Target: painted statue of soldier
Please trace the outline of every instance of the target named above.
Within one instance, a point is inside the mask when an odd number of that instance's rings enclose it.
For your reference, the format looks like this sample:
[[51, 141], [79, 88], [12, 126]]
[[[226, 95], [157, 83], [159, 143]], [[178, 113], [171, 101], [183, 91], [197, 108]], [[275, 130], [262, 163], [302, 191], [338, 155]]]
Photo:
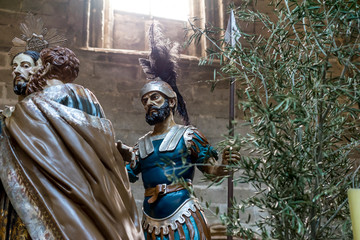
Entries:
[[[230, 155], [229, 151], [223, 154], [223, 161], [221, 165], [214, 165], [215, 160], [218, 159], [217, 153], [198, 129], [190, 125], [184, 101], [176, 86], [176, 46], [164, 38], [158, 26], [154, 23], [149, 30], [151, 52], [148, 59], [140, 59], [140, 63], [149, 81], [142, 89], [140, 95], [146, 114], [146, 121], [149, 125], [154, 126], [153, 130], [139, 139], [137, 144], [132, 148], [128, 148], [119, 141], [118, 148], [126, 160], [131, 161], [127, 166], [130, 182], [138, 181], [138, 176], [141, 172], [145, 193], [143, 204], [143, 228], [146, 239], [211, 239], [210, 232], [203, 212], [197, 199], [190, 194], [195, 167], [210, 176], [227, 175], [226, 166]], [[174, 116], [176, 110], [182, 117], [185, 124], [181, 125], [175, 123]], [[231, 157], [239, 157], [234, 152]]]

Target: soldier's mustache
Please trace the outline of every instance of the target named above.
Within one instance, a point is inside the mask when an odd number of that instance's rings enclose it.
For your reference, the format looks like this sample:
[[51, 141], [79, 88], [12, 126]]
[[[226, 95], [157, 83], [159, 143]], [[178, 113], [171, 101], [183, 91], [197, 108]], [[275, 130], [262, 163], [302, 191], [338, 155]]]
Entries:
[[162, 106], [158, 107], [156, 106], [152, 106], [148, 109], [147, 113], [149, 116], [152, 110], [153, 110], [157, 111], [161, 109]]

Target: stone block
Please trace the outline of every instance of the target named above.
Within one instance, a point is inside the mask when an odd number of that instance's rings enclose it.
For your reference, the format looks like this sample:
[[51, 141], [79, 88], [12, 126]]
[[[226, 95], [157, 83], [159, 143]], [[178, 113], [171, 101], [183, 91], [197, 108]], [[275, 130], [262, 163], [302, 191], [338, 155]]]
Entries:
[[[107, 62], [103, 63], [101, 62], [97, 62], [94, 67], [95, 71], [95, 76], [104, 79], [109, 82], [111, 81], [120, 82], [124, 84], [123, 87], [118, 86], [123, 89], [126, 89], [135, 83], [136, 84], [137, 75], [138, 71], [137, 65], [133, 66], [127, 65], [119, 65], [118, 63], [114, 62]], [[115, 87], [114, 90], [116, 89]]]
[[1, 0], [0, 3], [0, 9], [3, 9], [15, 11], [19, 11], [23, 0]]
[[[201, 189], [197, 186], [194, 187], [197, 196], [201, 202], [206, 216], [210, 224], [212, 224], [220, 222], [220, 215], [227, 212], [227, 188], [226, 184], [222, 184], [222, 186], [218, 187], [213, 187]], [[247, 189], [238, 189], [234, 188], [234, 196], [238, 202], [242, 199], [244, 199], [251, 195], [252, 195], [252, 191]], [[248, 220], [249, 213], [251, 216], [251, 223], [258, 214], [253, 208], [245, 209], [245, 212], [240, 214], [240, 218], [244, 221]], [[220, 213], [216, 216], [216, 211], [217, 207]]]
[[[67, 2], [68, 2], [67, 9], [66, 11], [68, 12], [68, 19], [67, 24], [72, 25], [80, 25], [82, 26], [84, 21], [83, 16], [84, 16], [83, 13], [85, 10], [84, 5], [85, 7], [85, 3], [84, 0], [63, 0]], [[82, 33], [82, 32], [83, 31], [79, 32]]]
[[2, 109], [6, 106], [4, 105], [15, 105], [17, 101], [17, 97], [13, 92], [12, 87], [12, 83], [9, 78], [9, 81], [6, 80], [8, 79], [7, 74], [10, 71], [0, 70], [0, 109]]
[[21, 11], [35, 13], [39, 13], [42, 9], [44, 5], [44, 1], [43, 0], [39, 1], [27, 0], [22, 0], [21, 9]]
[[145, 46], [144, 39], [146, 39], [145, 32], [146, 34], [146, 29], [143, 20], [144, 20], [141, 15], [130, 14], [115, 12], [114, 17], [114, 28], [113, 47], [119, 49], [143, 50], [145, 50]]
[[151, 128], [146, 122], [145, 119], [145, 114], [143, 113], [127, 113], [121, 115], [121, 119], [118, 115], [117, 119], [121, 120], [117, 122], [120, 129], [135, 129], [141, 134], [136, 134], [136, 137], [139, 138], [141, 137], [148, 132]]
[[0, 30], [1, 34], [0, 39], [0, 47], [4, 47], [8, 52], [12, 46], [12, 39], [15, 37], [19, 37], [20, 35], [20, 31], [18, 26], [14, 26], [14, 25], [9, 24], [7, 25], [0, 25]]
[[106, 71], [98, 70], [102, 67], [100, 66], [96, 66], [95, 64], [95, 72], [94, 76], [88, 78], [87, 81], [87, 87], [95, 92], [96, 95], [103, 94], [114, 94], [116, 90], [114, 86], [115, 76], [116, 75], [111, 75], [111, 73], [113, 74], [117, 71], [112, 69], [107, 68], [110, 72], [106, 73]]
[[11, 73], [11, 69], [10, 67], [8, 68], [0, 69], [0, 81], [5, 82], [6, 82], [7, 86], [6, 84], [7, 87], [11, 85], [12, 85], [12, 78]]
[[212, 115], [212, 117], [219, 118], [228, 118], [229, 112], [229, 108], [228, 103], [221, 101], [217, 101], [210, 97], [204, 101], [199, 100], [195, 100], [191, 106], [189, 106], [189, 111], [192, 112], [197, 115]]
[[52, 2], [61, 3], [71, 4], [71, 3], [76, 1], [82, 3], [85, 1], [83, 0], [44, 0], [45, 2], [52, 3]]
[[64, 10], [60, 9], [59, 11], [52, 15], [46, 15], [46, 12], [41, 15], [39, 15], [43, 20], [44, 24], [44, 28], [45, 27], [49, 29], [54, 28], [57, 30], [57, 34], [63, 36], [68, 39], [66, 46], [67, 47], [71, 48], [72, 43], [73, 44], [70, 40], [72, 36], [68, 35], [67, 34], [68, 28], [71, 28], [71, 26], [66, 25], [68, 15], [67, 15], [66, 11], [62, 12]]
[[[125, 143], [125, 144], [133, 146], [138, 140], [141, 137], [151, 130], [151, 128], [145, 121], [145, 119], [144, 114], [134, 113], [126, 113], [128, 114], [123, 114], [116, 116], [116, 123], [114, 119], [114, 127], [116, 134], [117, 139], [119, 139]], [[131, 130], [136, 128], [136, 131]]]
[[[199, 186], [195, 186], [194, 190], [195, 190], [197, 196], [201, 197], [205, 200], [211, 200], [212, 203], [221, 203], [226, 202], [228, 194], [227, 185], [227, 184], [226, 180], [224, 184], [223, 182], [220, 186], [209, 186], [211, 187], [205, 186], [206, 187]], [[234, 187], [234, 198], [237, 199], [245, 199], [253, 195], [253, 193], [252, 189], [250, 189], [248, 184], [242, 184], [242, 186], [240, 186]]]
[[197, 115], [192, 118], [192, 124], [200, 129], [208, 138], [211, 136], [220, 136], [226, 133], [227, 131], [226, 124], [228, 124], [224, 121], [228, 121], [226, 117], [222, 119], [215, 118], [210, 115]]
[[[1, 8], [1, 6], [0, 5], [0, 25], [10, 25], [18, 28], [19, 30], [19, 25], [22, 19], [23, 21], [26, 14], [24, 13], [17, 13], [6, 11], [5, 8]], [[1, 1], [0, 4], [1, 5], [1, 4], [3, 1]], [[6, 2], [7, 0], [5, 1]]]
[[125, 129], [122, 131], [118, 131], [117, 134], [117, 139], [121, 140], [122, 141], [127, 145], [130, 146], [134, 146], [138, 141], [139, 137], [144, 136], [147, 132], [151, 131], [150, 126], [149, 129], [145, 130], [146, 131], [141, 130], [141, 131]]
[[6, 86], [5, 88], [6, 83], [4, 82], [0, 82], [0, 99], [5, 99], [6, 97]]
[[41, 11], [43, 14], [50, 15], [60, 16], [64, 15], [67, 16], [68, 4], [69, 4], [68, 2], [50, 1], [45, 1], [43, 4]]
[[[37, 1], [31, 0], [25, 0], [21, 1], [23, 2], [21, 6], [22, 7], [22, 11], [27, 12], [38, 13], [42, 15], [49, 15], [58, 16], [66, 15], [67, 6], [69, 5], [68, 1], [60, 1], [54, 0], [56, 1], [46, 0]], [[44, 23], [47, 25], [45, 21], [44, 19]]]
[[116, 95], [113, 96], [107, 95], [98, 94], [97, 97], [100, 103], [104, 106], [104, 110], [109, 119], [110, 118], [117, 118], [117, 116], [131, 114], [144, 114], [141, 112], [133, 110], [135, 109], [129, 104], [132, 102], [131, 99], [125, 97], [120, 97]]
[[0, 52], [0, 69], [6, 69], [4, 70], [10, 69], [10, 65], [9, 60], [10, 62], [9, 55], [6, 53]]

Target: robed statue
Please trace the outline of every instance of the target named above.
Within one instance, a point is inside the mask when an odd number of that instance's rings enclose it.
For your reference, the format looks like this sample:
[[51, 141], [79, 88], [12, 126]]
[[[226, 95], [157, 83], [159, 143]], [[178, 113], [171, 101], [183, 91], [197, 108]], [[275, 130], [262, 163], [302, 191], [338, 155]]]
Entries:
[[7, 195], [13, 207], [25, 226], [32, 239], [144, 239], [124, 163], [121, 156], [116, 147], [114, 132], [111, 122], [106, 118], [102, 108], [94, 95], [88, 89], [72, 83], [78, 75], [79, 69], [79, 61], [73, 52], [69, 49], [61, 47], [45, 48], [40, 52], [41, 66], [31, 77], [26, 89], [27, 97], [15, 105], [13, 112], [4, 119], [3, 131], [0, 142], [1, 153], [0, 160], [0, 178]]

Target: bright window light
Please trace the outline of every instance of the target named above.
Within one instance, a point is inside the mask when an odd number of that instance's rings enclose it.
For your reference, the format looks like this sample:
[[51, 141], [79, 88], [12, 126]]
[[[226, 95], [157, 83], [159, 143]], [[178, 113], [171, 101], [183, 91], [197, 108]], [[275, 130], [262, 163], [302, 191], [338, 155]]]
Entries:
[[123, 11], [136, 13], [165, 18], [172, 19], [187, 21], [189, 17], [189, 0], [112, 0], [112, 6], [116, 9]]

